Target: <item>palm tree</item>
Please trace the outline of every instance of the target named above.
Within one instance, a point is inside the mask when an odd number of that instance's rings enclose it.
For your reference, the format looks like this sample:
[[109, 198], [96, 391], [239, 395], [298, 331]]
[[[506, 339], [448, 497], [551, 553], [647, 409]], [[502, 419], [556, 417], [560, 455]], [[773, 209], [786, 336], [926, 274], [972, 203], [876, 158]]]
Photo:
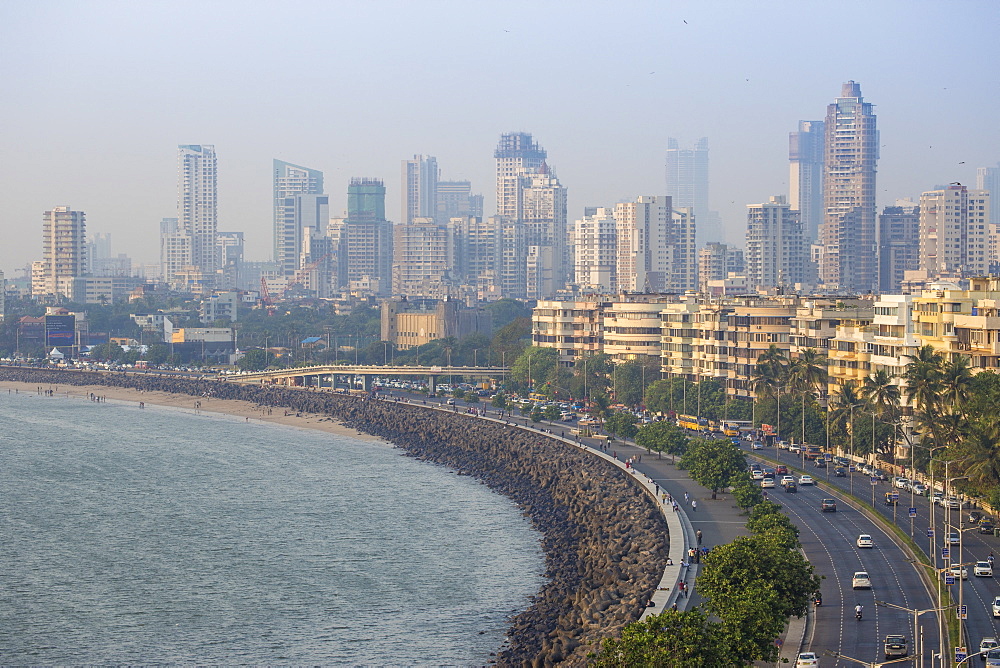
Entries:
[[[863, 393], [867, 404], [872, 413], [872, 452], [877, 452], [876, 427], [876, 416], [880, 415], [884, 424], [893, 424], [894, 428], [893, 436], [895, 436], [896, 410], [900, 401], [900, 390], [894, 381], [894, 377], [884, 369], [879, 369], [872, 375], [866, 378], [863, 387]], [[891, 442], [888, 448], [891, 452]]]
[[787, 359], [784, 352], [772, 343], [768, 349], [759, 355], [753, 376], [758, 379], [762, 387], [765, 387], [768, 395], [772, 395], [776, 398], [777, 406], [777, 434], [780, 439], [780, 399], [782, 387], [787, 379], [786, 375]]
[[971, 463], [965, 467], [964, 472], [968, 476], [971, 483], [984, 490], [989, 489], [995, 489], [1000, 481], [1000, 421], [993, 417], [978, 420], [964, 441], [965, 451], [969, 455]]
[[826, 358], [814, 348], [810, 348], [803, 351], [798, 358], [789, 363], [788, 374], [794, 386], [800, 394], [802, 403], [801, 410], [802, 434], [801, 432], [802, 443], [806, 442], [805, 431], [805, 414], [806, 396], [818, 391], [822, 392], [825, 386], [827, 377]]
[[[856, 384], [854, 381], [847, 381], [841, 386], [838, 394], [834, 401], [835, 421], [839, 422], [849, 418], [850, 446], [850, 454], [853, 458], [854, 450], [854, 437], [855, 433], [854, 424], [854, 415], [855, 409], [864, 405]], [[853, 476], [849, 476], [851, 487], [851, 492], [853, 495]]]
[[971, 371], [969, 358], [965, 356], [960, 356], [955, 359], [943, 365], [939, 378], [943, 388], [942, 399], [948, 402], [950, 409], [962, 413], [971, 393], [971, 386], [973, 375]]

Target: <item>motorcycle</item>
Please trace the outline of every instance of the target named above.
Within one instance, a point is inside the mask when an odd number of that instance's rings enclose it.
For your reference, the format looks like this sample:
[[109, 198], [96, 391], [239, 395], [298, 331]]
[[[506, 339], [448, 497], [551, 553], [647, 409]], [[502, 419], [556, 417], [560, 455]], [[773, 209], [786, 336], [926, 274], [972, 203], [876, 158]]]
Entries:
[[856, 609], [856, 619], [859, 621], [863, 620], [862, 619], [862, 610], [858, 609], [857, 611]]
[[814, 599], [814, 603], [816, 607], [820, 607], [822, 604], [822, 597], [817, 595]]

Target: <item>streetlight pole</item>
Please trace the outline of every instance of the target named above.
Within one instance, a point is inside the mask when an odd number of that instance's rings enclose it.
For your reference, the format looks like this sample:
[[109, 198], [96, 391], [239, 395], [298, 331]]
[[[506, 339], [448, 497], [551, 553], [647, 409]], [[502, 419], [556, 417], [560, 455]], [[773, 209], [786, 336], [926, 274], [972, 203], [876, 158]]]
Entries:
[[[932, 612], [936, 613], [948, 610], [947, 606], [942, 607], [940, 601], [937, 602], [939, 607], [921, 610], [908, 608], [876, 599], [874, 603], [878, 606], [896, 608], [910, 613], [913, 617], [913, 635], [912, 640], [916, 658], [915, 665], [922, 666], [923, 642], [923, 635], [922, 630], [919, 626], [919, 617], [926, 613]], [[943, 638], [939, 637], [938, 651], [943, 655], [944, 651]]]

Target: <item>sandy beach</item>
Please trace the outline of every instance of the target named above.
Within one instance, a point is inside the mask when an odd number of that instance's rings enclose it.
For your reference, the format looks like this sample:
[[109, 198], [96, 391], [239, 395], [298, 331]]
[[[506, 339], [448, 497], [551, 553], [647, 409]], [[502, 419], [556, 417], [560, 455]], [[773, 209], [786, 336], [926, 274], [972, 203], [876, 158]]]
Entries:
[[310, 413], [295, 413], [279, 407], [274, 408], [262, 407], [249, 402], [154, 391], [143, 391], [135, 389], [98, 385], [75, 386], [71, 385], [38, 385], [30, 383], [0, 381], [0, 392], [7, 391], [31, 394], [52, 390], [59, 396], [75, 397], [88, 401], [91, 394], [113, 401], [133, 402], [138, 410], [140, 402], [186, 410], [195, 413], [202, 411], [219, 413], [244, 418], [249, 422], [267, 423], [318, 430], [337, 435], [343, 435], [364, 440], [380, 440], [373, 436], [345, 426], [328, 416]]

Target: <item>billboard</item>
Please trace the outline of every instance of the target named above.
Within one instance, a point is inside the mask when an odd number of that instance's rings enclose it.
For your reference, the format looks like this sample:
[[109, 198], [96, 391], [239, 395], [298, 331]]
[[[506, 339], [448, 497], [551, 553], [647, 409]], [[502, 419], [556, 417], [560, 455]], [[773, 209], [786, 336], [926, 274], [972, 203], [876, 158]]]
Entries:
[[68, 348], [75, 345], [75, 316], [71, 315], [45, 315], [45, 326], [46, 348], [61, 347]]

